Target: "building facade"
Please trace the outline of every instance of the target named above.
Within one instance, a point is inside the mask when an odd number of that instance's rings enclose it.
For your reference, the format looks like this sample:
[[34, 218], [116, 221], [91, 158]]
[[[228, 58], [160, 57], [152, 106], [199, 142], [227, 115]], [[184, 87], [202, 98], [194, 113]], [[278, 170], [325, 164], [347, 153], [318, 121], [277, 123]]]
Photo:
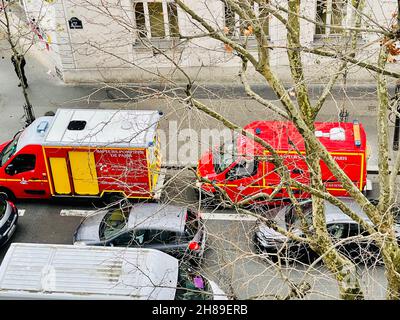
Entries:
[[[140, 83], [152, 81], [163, 82], [163, 77], [172, 77], [179, 81], [183, 79], [183, 74], [176, 70], [174, 63], [179, 64], [189, 75], [196, 77], [197, 81], [222, 83], [231, 82], [238, 72], [241, 63], [236, 55], [221, 43], [208, 37], [203, 37], [204, 31], [184, 12], [171, 0], [21, 0], [27, 15], [31, 29], [37, 35], [36, 52], [65, 83], [112, 82], [131, 82]], [[347, 5], [348, 0], [303, 0], [301, 14], [306, 18], [301, 20], [301, 42], [306, 47], [339, 47], [345, 44], [341, 28], [330, 27], [349, 25], [352, 14], [351, 6]], [[232, 38], [244, 40], [246, 24], [221, 0], [185, 0], [186, 4], [209, 23]], [[266, 14], [255, 4], [254, 11], [259, 19], [264, 19], [263, 28], [269, 39], [271, 64], [275, 71], [284, 79], [290, 80], [286, 47], [286, 28], [279, 20]], [[393, 14], [397, 9], [397, 0], [366, 0], [363, 19], [363, 28], [376, 28], [380, 25], [388, 28], [393, 21]], [[305, 53], [303, 59], [307, 75], [312, 82], [323, 83], [329, 69], [334, 72], [336, 65], [332, 65], [332, 60]], [[381, 35], [373, 32], [360, 33], [358, 41], [361, 49], [356, 56], [364, 61], [376, 62]], [[369, 73], [353, 66], [348, 75], [356, 81], [367, 82], [370, 78]], [[247, 39], [248, 49], [256, 55], [257, 49], [255, 41], [250, 34]], [[252, 81], [257, 82], [261, 80], [253, 73]], [[272, 0], [283, 5], [288, 1]]]

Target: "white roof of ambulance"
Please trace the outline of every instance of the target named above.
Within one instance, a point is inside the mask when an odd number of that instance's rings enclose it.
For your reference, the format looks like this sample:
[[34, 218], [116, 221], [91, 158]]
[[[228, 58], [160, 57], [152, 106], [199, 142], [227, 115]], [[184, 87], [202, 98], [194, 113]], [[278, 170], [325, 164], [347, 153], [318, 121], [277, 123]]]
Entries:
[[175, 295], [178, 276], [178, 259], [160, 251], [152, 249], [80, 246], [66, 245], [41, 244], [12, 243], [0, 267], [0, 299], [8, 298], [21, 299], [140, 299], [152, 300], [159, 299], [174, 299]]
[[[129, 147], [146, 148], [152, 144], [157, 129], [157, 125], [161, 116], [158, 111], [138, 110], [112, 110], [90, 109], [58, 109], [53, 122], [44, 140], [43, 144], [49, 146], [74, 146]], [[82, 121], [87, 122], [82, 130], [69, 130], [68, 127], [71, 121]]]

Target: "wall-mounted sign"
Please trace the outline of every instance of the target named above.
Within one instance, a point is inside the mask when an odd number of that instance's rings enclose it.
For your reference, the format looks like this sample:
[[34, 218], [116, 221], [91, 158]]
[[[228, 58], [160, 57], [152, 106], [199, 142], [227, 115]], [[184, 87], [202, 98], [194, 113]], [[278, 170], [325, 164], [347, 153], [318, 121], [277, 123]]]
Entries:
[[72, 29], [83, 29], [82, 21], [75, 17], [73, 17], [68, 21], [69, 23], [69, 28]]

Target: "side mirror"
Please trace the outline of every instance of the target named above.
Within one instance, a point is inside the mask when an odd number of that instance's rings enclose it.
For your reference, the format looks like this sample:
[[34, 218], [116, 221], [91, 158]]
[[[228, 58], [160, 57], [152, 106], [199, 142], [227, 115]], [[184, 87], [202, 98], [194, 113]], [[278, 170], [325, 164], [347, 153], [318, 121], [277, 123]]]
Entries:
[[16, 173], [15, 170], [14, 163], [13, 165], [12, 163], [8, 165], [5, 169], [5, 173], [7, 173], [9, 175], [14, 175]]

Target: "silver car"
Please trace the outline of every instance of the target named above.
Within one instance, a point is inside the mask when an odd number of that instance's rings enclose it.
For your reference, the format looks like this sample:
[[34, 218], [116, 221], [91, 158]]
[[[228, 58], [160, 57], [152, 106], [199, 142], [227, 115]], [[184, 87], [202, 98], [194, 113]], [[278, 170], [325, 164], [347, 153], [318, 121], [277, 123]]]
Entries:
[[[325, 200], [325, 212], [327, 229], [334, 243], [341, 242], [337, 244], [337, 250], [357, 263], [372, 262], [376, 262], [379, 255], [379, 250], [372, 241], [364, 238], [357, 238], [358, 235], [367, 235], [360, 225], [345, 214], [337, 207]], [[258, 252], [263, 253], [268, 253], [273, 259], [277, 259], [278, 256], [292, 260], [307, 260], [308, 262], [316, 258], [317, 254], [310, 249], [307, 245], [290, 239], [270, 228], [265, 223], [259, 222], [256, 227], [254, 238], [254, 243]], [[277, 210], [272, 216], [276, 224], [285, 230], [289, 230], [298, 236], [303, 237], [303, 233], [300, 229], [300, 220], [291, 204]], [[367, 223], [371, 225], [373, 224], [363, 211], [361, 207], [352, 199], [348, 198], [340, 198], [346, 205], [355, 212]], [[312, 204], [311, 200], [301, 202], [302, 210], [309, 225], [312, 229]], [[396, 237], [400, 243], [400, 223], [397, 221], [395, 226]]]
[[200, 215], [188, 208], [178, 206], [153, 203], [143, 203], [123, 208], [115, 208], [99, 212], [82, 220], [75, 233], [73, 239], [74, 244], [79, 245], [92, 245], [107, 246], [130, 247], [140, 247], [158, 249], [178, 258], [183, 258], [197, 262], [202, 258], [205, 247], [206, 235], [204, 227]]
[[14, 233], [16, 229], [18, 218], [18, 213], [17, 209], [13, 203], [9, 201], [4, 199], [2, 195], [0, 195], [0, 247], [10, 240], [11, 237]]

